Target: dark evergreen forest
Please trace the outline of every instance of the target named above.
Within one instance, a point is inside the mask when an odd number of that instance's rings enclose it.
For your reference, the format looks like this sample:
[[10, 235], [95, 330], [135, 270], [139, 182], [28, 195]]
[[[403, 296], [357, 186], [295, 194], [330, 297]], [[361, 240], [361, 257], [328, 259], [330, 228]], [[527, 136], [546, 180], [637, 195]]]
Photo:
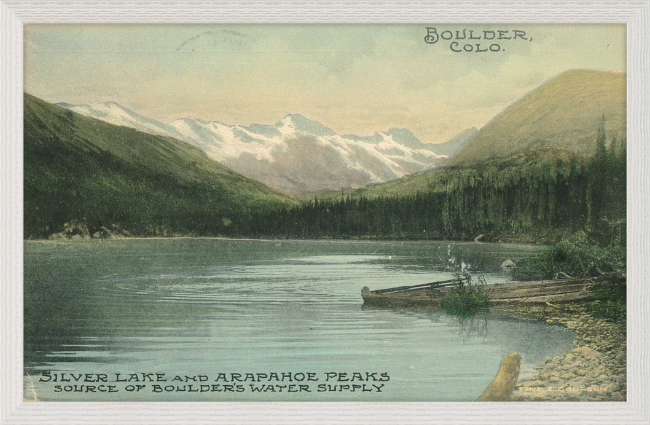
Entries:
[[337, 200], [313, 200], [298, 207], [253, 215], [250, 221], [240, 223], [239, 233], [260, 236], [300, 238], [342, 238], [464, 240], [472, 240], [480, 235], [486, 241], [557, 243], [564, 242], [623, 246], [626, 239], [625, 207], [626, 203], [626, 162], [625, 141], [611, 140], [607, 149], [603, 125], [597, 140], [598, 148], [596, 155], [588, 160], [572, 157], [568, 160], [555, 157], [533, 160], [523, 164], [519, 161], [503, 161], [470, 169], [452, 169], [442, 170], [430, 191], [409, 196], [372, 198], [347, 196]]

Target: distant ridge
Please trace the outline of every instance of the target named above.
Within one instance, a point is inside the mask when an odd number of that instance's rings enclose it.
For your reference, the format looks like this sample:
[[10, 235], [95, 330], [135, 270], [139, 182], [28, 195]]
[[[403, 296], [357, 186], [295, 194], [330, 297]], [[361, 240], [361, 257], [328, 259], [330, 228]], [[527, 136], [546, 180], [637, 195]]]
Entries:
[[448, 165], [468, 165], [492, 159], [502, 158], [524, 152], [537, 145], [563, 149], [582, 156], [594, 155], [596, 148], [596, 134], [604, 115], [608, 141], [615, 136], [620, 139], [626, 137], [626, 74], [602, 72], [590, 70], [571, 70], [559, 75], [542, 85], [511, 105], [484, 126], [472, 140], [450, 161]]
[[475, 128], [471, 128], [458, 135], [452, 139], [447, 142], [435, 145], [436, 152], [442, 155], [449, 156], [447, 157], [451, 158], [455, 157], [476, 135], [479, 131]]

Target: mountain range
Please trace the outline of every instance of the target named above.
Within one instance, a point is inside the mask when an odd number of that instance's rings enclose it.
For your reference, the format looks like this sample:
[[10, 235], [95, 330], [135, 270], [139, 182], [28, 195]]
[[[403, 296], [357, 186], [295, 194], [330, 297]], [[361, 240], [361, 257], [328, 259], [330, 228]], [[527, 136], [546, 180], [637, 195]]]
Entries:
[[447, 142], [438, 145], [422, 143], [410, 130], [394, 128], [368, 136], [359, 136], [348, 134], [339, 135], [332, 130], [299, 114], [289, 114], [273, 125], [254, 124], [249, 126], [231, 125], [191, 118], [184, 118], [165, 123], [146, 117], [113, 102], [91, 105], [74, 105], [63, 103], [57, 105], [75, 112], [113, 124], [185, 141], [204, 151], [208, 156], [236, 172], [274, 188], [293, 194], [301, 194], [327, 189], [333, 190], [354, 187], [362, 187], [372, 183], [381, 183], [441, 166], [461, 150], [478, 132], [476, 128], [469, 129]]
[[[338, 199], [342, 192], [329, 189], [379, 182], [346, 193], [352, 197], [387, 199], [398, 205], [401, 197], [450, 192], [458, 177], [472, 188], [482, 174], [498, 173], [507, 180], [520, 171], [542, 178], [554, 175], [549, 170], [568, 164], [578, 170], [588, 170], [588, 158], [596, 152], [596, 139], [604, 128], [608, 146], [618, 159], [625, 153], [625, 75], [582, 70], [570, 71], [552, 79], [508, 107], [478, 132], [474, 128], [443, 145], [422, 144], [409, 130], [393, 129], [368, 136], [341, 135], [300, 115], [288, 115], [274, 125], [231, 126], [194, 119], [180, 119], [167, 124], [141, 116], [112, 102], [94, 106], [54, 105], [24, 93], [24, 220], [26, 237], [44, 237], [65, 229], [78, 229], [87, 225], [87, 235], [98, 233], [108, 225], [119, 225], [136, 235], [217, 235], [240, 236], [263, 235], [276, 219], [288, 220], [282, 225], [292, 227], [291, 210], [300, 201], [282, 192], [327, 189], [318, 193], [319, 200]], [[417, 170], [443, 163], [448, 166], [428, 172]], [[232, 170], [236, 167], [246, 171], [248, 178]], [[495, 183], [489, 179], [483, 182], [487, 190]], [[268, 186], [259, 181], [272, 181]]]

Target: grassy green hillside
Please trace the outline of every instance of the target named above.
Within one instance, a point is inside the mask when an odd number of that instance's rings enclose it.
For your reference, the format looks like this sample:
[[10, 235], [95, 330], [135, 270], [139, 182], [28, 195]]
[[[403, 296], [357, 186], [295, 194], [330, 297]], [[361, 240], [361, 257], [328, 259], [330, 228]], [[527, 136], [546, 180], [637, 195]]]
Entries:
[[247, 232], [247, 220], [252, 212], [295, 204], [292, 199], [281, 193], [231, 171], [207, 157], [203, 152], [183, 142], [113, 125], [77, 114], [25, 94], [24, 105], [24, 199], [25, 237], [43, 237], [63, 230], [64, 223], [78, 223], [91, 228], [118, 224], [132, 233], [145, 235], [175, 233], [179, 234], [219, 234], [234, 235]]
[[506, 157], [523, 152], [536, 145], [548, 146], [567, 150], [578, 155], [589, 156], [595, 154], [597, 132], [604, 114], [607, 140], [626, 138], [626, 75], [586, 70], [571, 70], [547, 82], [507, 108], [484, 127], [479, 132], [450, 163], [450, 165], [470, 165], [489, 159]]
[[[350, 189], [343, 191], [330, 191], [317, 193], [316, 197], [320, 200], [332, 200], [341, 199], [341, 194], [345, 197], [349, 195], [353, 198], [366, 198], [414, 196], [419, 193], [438, 192], [446, 191], [449, 181], [458, 177], [476, 175], [489, 171], [494, 171], [528, 169], [533, 169], [556, 166], [560, 164], [567, 164], [573, 160], [584, 162], [584, 158], [573, 154], [565, 150], [548, 147], [535, 147], [525, 152], [510, 156], [506, 158], [489, 160], [469, 167], [447, 167], [422, 174], [410, 176], [384, 183], [356, 189]], [[304, 198], [303, 203], [314, 199], [314, 195], [309, 198]]]

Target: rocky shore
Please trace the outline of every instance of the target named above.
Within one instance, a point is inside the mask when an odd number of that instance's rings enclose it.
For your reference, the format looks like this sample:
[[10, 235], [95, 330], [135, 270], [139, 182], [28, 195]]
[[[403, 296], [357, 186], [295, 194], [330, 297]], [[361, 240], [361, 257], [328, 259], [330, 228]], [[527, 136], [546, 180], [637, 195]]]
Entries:
[[562, 326], [570, 329], [575, 333], [577, 341], [573, 348], [560, 356], [548, 358], [537, 367], [534, 373], [520, 375], [510, 399], [514, 401], [626, 401], [626, 331], [624, 326], [594, 318], [587, 313], [585, 303], [575, 302], [562, 304], [543, 304], [529, 305], [515, 304], [502, 307], [512, 313], [533, 319], [544, 321], [550, 325]]
[[110, 239], [131, 237], [131, 234], [120, 226], [116, 224], [89, 226], [84, 224], [70, 223], [65, 223], [61, 232], [50, 235], [48, 239], [53, 240], [72, 240], [95, 239]]

